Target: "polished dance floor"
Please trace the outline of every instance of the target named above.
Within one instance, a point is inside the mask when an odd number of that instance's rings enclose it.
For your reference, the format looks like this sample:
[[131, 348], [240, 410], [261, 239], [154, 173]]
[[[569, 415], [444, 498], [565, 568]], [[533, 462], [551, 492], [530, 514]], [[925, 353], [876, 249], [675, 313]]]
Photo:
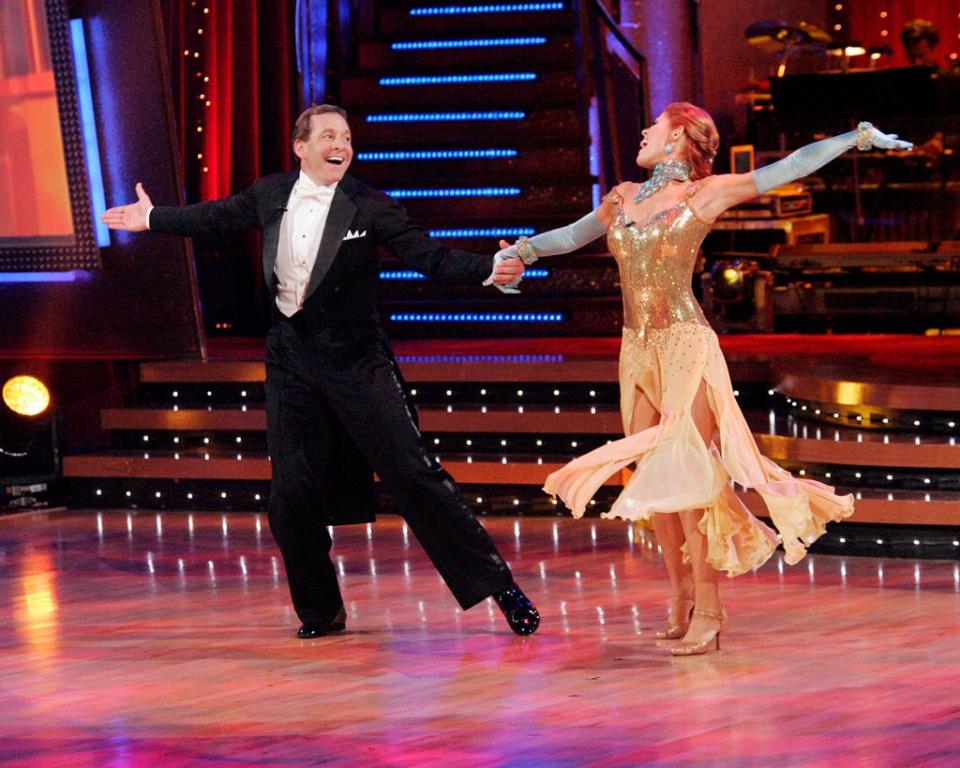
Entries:
[[342, 635], [313, 641], [298, 641], [280, 562], [263, 515], [90, 510], [0, 517], [0, 765], [36, 766], [450, 766], [948, 766], [960, 765], [960, 566], [957, 562], [812, 557], [792, 569], [775, 557], [762, 570], [724, 585], [731, 621], [718, 654], [673, 659], [653, 634], [663, 623], [669, 593], [652, 535], [621, 522], [556, 518], [487, 518], [485, 522], [544, 617], [540, 633], [527, 639], [512, 635], [490, 602], [461, 613], [399, 518], [335, 531], [335, 552], [347, 602], [348, 628]]

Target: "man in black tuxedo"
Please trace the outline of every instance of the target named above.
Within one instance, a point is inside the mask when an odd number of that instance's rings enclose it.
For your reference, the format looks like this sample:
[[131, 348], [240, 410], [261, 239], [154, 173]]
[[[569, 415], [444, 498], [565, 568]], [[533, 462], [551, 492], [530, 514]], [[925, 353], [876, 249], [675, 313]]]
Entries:
[[532, 634], [539, 624], [539, 613], [517, 585], [490, 537], [468, 507], [448, 473], [426, 451], [388, 339], [380, 327], [375, 302], [380, 267], [379, 244], [422, 273], [441, 282], [479, 284], [486, 279], [505, 286], [522, 276], [523, 263], [447, 248], [410, 222], [407, 212], [395, 200], [346, 174], [354, 153], [345, 111], [329, 104], [308, 108], [298, 119], [293, 134], [293, 149], [300, 161], [300, 171], [261, 178], [243, 192], [221, 200], [180, 207], [154, 207], [139, 182], [136, 203], [109, 209], [102, 218], [111, 228], [132, 231], [150, 230], [183, 236], [217, 236], [231, 230], [261, 229], [264, 276], [272, 293], [274, 322], [267, 335], [266, 407], [272, 472], [269, 517], [272, 532], [282, 552], [294, 606], [302, 623], [298, 637], [315, 638], [345, 628], [345, 611], [330, 553], [332, 542], [326, 526], [374, 520], [374, 471], [391, 491], [402, 515], [464, 610], [492, 595], [517, 634]]

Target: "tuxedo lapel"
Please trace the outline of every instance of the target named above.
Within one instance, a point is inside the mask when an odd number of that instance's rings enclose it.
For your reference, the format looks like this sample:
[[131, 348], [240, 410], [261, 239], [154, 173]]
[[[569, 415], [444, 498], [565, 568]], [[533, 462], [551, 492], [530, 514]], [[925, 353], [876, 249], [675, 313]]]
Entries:
[[274, 271], [277, 257], [281, 225], [286, 212], [286, 207], [293, 185], [298, 177], [298, 173], [291, 173], [285, 175], [281, 183], [269, 192], [265, 212], [265, 219], [262, 237], [263, 266], [265, 282], [271, 292], [274, 284]]
[[318, 253], [304, 297], [305, 301], [322, 281], [330, 268], [350, 225], [355, 217], [358, 208], [356, 204], [344, 189], [344, 179], [338, 185], [332, 201], [322, 236]]

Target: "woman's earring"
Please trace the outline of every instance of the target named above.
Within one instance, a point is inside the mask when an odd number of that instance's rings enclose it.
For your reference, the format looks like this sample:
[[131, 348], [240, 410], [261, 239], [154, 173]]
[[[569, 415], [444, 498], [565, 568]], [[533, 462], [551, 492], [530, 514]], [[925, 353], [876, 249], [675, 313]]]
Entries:
[[668, 142], [664, 147], [664, 151], [667, 155], [672, 154], [674, 148], [673, 144]]

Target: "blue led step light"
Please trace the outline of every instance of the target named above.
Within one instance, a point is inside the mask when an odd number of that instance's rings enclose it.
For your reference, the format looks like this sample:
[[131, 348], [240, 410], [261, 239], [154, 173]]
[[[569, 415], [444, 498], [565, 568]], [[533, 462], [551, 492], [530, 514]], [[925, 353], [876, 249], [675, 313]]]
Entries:
[[525, 3], [501, 3], [481, 5], [463, 5], [416, 7], [410, 9], [409, 14], [413, 16], [461, 15], [467, 15], [495, 13], [513, 13], [555, 11], [564, 9], [564, 2], [527, 2]]
[[366, 119], [368, 123], [412, 122], [481, 121], [520, 120], [526, 118], [526, 113], [522, 111], [480, 111], [476, 112], [445, 112], [378, 114], [368, 115]]
[[356, 155], [357, 160], [378, 161], [432, 160], [445, 159], [449, 160], [466, 159], [488, 159], [509, 158], [518, 156], [518, 149], [466, 149], [464, 150], [432, 150], [398, 151], [361, 152]]
[[525, 236], [532, 236], [536, 231], [531, 227], [515, 227], [513, 228], [483, 228], [461, 229], [437, 229], [429, 230], [429, 236], [440, 239], [449, 238], [481, 238], [485, 237], [498, 238], [507, 238]]
[[[426, 280], [427, 278], [420, 273], [412, 270], [389, 270], [380, 272], [379, 279], [387, 281], [409, 281]], [[523, 274], [523, 279], [537, 279], [546, 278], [549, 274], [548, 270], [544, 269], [526, 269]]]
[[515, 82], [533, 81], [537, 79], [537, 74], [530, 72], [508, 72], [501, 73], [457, 74], [386, 77], [380, 78], [379, 85], [386, 86], [452, 85], [463, 84]]
[[565, 322], [565, 317], [563, 313], [398, 313], [389, 315], [392, 322], [403, 323], [518, 323]]
[[491, 47], [507, 47], [538, 46], [546, 44], [547, 37], [506, 37], [504, 38], [485, 38], [454, 40], [403, 41], [391, 43], [390, 49], [398, 51], [434, 50]]
[[521, 189], [517, 187], [485, 187], [481, 188], [411, 189], [400, 189], [388, 190], [386, 194], [399, 199], [408, 198], [432, 198], [455, 197], [493, 197], [516, 196], [521, 194]]

